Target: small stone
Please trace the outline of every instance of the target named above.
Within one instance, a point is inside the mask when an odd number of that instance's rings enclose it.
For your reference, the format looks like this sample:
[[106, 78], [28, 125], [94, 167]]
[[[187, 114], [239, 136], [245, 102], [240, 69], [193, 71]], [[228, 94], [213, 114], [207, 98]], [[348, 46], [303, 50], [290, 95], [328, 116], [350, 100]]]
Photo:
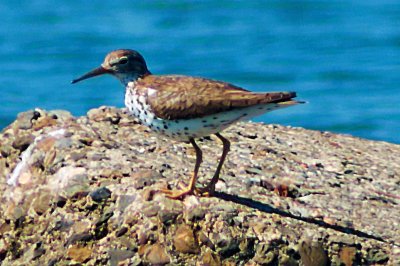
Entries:
[[155, 180], [161, 179], [161, 177], [160, 173], [157, 172], [152, 170], [143, 170], [132, 174], [131, 177], [133, 181], [133, 186], [137, 189], [142, 189], [145, 187], [147, 187], [155, 183], [157, 181]]
[[171, 200], [167, 200], [164, 206], [157, 214], [158, 217], [161, 222], [166, 225], [169, 224], [173, 223], [182, 212], [182, 207], [177, 201]]
[[121, 119], [120, 113], [119, 112], [117, 108], [113, 107], [100, 106], [102, 107], [98, 108], [92, 109], [88, 111], [87, 115], [89, 119], [97, 122], [108, 121], [112, 123], [113, 124], [118, 124]]
[[321, 243], [317, 242], [305, 241], [303, 241], [299, 243], [299, 252], [301, 257], [301, 261], [302, 261], [304, 265], [317, 266], [321, 266], [328, 265], [328, 261], [329, 261], [328, 257]]
[[37, 120], [36, 123], [33, 124], [33, 128], [36, 130], [38, 130], [47, 127], [53, 126], [57, 124], [57, 120], [51, 117], [47, 116], [43, 117], [42, 117]]
[[185, 212], [186, 220], [189, 221], [199, 221], [203, 219], [206, 213], [207, 212], [205, 208], [203, 208], [200, 206], [199, 206], [196, 208], [190, 209]]
[[28, 148], [31, 143], [33, 143], [34, 139], [35, 139], [33, 135], [29, 134], [27, 135], [23, 135], [17, 136], [15, 140], [13, 141], [12, 146], [14, 148], [22, 152]]
[[128, 230], [128, 229], [127, 227], [123, 227], [121, 228], [117, 231], [116, 231], [115, 235], [116, 233], [116, 237], [120, 237], [124, 235]]
[[146, 216], [147, 217], [151, 217], [156, 216], [159, 212], [160, 214], [160, 206], [151, 204], [152, 205], [148, 205], [142, 209], [142, 214]]
[[149, 264], [154, 265], [164, 265], [170, 263], [170, 259], [166, 252], [165, 251], [165, 247], [160, 244], [156, 243], [156, 244], [149, 246], [146, 247], [144, 253], [144, 257]]
[[50, 116], [54, 119], [65, 121], [73, 118], [72, 114], [68, 111], [64, 110], [53, 110], [48, 113], [49, 117]]
[[207, 250], [203, 256], [202, 259], [202, 264], [200, 265], [209, 266], [218, 266], [222, 265], [220, 257], [216, 254], [209, 250]]
[[92, 253], [92, 249], [86, 246], [74, 245], [73, 245], [69, 247], [67, 251], [67, 256], [72, 259], [78, 262], [83, 263], [87, 261], [90, 257]]
[[256, 263], [263, 265], [270, 265], [275, 259], [277, 255], [272, 249], [269, 244], [265, 243], [260, 243], [256, 248], [256, 253], [253, 259]]
[[136, 254], [136, 252], [128, 250], [114, 249], [113, 250], [109, 250], [108, 253], [110, 257], [110, 265], [118, 265], [118, 262], [125, 260], [132, 257]]
[[389, 259], [389, 256], [381, 250], [376, 249], [372, 249], [370, 250], [369, 251], [367, 257], [368, 262], [372, 264], [382, 264], [386, 263]]
[[12, 154], [13, 149], [12, 146], [8, 145], [5, 144], [5, 143], [2, 143], [1, 147], [0, 145], [0, 155], [5, 158]]
[[80, 234], [73, 234], [67, 241], [66, 245], [70, 245], [74, 244], [78, 242], [83, 242], [83, 243], [91, 241], [94, 237], [94, 235], [90, 233], [82, 233]]
[[192, 230], [189, 226], [183, 224], [178, 227], [178, 228], [173, 238], [173, 242], [175, 249], [179, 252], [184, 253], [197, 254], [199, 251], [199, 247]]
[[102, 188], [97, 189], [89, 194], [93, 201], [98, 202], [104, 201], [111, 197], [111, 192], [108, 188], [104, 187], [100, 187]]
[[54, 202], [56, 205], [56, 206], [61, 208], [64, 207], [67, 201], [68, 200], [64, 197], [59, 195], [55, 198]]
[[74, 234], [81, 234], [88, 233], [90, 229], [92, 223], [86, 220], [82, 220], [80, 221], [75, 222], [73, 226], [72, 226]]
[[103, 224], [108, 222], [109, 219], [113, 216], [113, 212], [105, 212], [96, 222], [95, 224], [97, 227], [103, 225]]
[[37, 193], [39, 193], [37, 197], [33, 200], [32, 205], [33, 208], [35, 212], [39, 215], [41, 215], [46, 212], [47, 208], [48, 210], [50, 206], [50, 202], [52, 197], [48, 191], [44, 191], [42, 190]]
[[[1, 238], [0, 241], [0, 259], [3, 255], [5, 256], [8, 250], [10, 245], [9, 244], [9, 243], [5, 241], [5, 240]], [[1, 259], [0, 261], [1, 263]]]
[[41, 116], [40, 112], [39, 112], [35, 110], [28, 110], [30, 111], [19, 113], [16, 121], [17, 125], [18, 128], [21, 129], [26, 130], [31, 128], [32, 126], [32, 120], [36, 120], [37, 119]]
[[199, 231], [197, 233], [196, 232], [197, 238], [201, 244], [206, 246], [213, 250], [215, 249], [215, 245], [212, 242], [204, 233], [205, 232]]
[[86, 169], [82, 167], [65, 166], [67, 167], [60, 168], [54, 176], [49, 182], [49, 188], [57, 194], [67, 198], [71, 198], [77, 195], [83, 196], [88, 194], [89, 186], [89, 181]]
[[356, 265], [355, 263], [356, 259], [356, 248], [354, 247], [343, 247], [340, 251], [340, 259], [345, 266], [349, 266]]
[[36, 147], [41, 150], [46, 152], [50, 151], [53, 147], [56, 141], [56, 138], [50, 136], [43, 139], [38, 142]]

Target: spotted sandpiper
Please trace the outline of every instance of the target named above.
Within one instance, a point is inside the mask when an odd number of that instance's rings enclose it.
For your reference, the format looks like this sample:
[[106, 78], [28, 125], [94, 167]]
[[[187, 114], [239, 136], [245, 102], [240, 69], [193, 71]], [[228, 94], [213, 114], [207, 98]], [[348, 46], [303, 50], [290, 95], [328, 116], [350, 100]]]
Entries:
[[[193, 174], [187, 187], [181, 190], [161, 190], [170, 198], [177, 199], [196, 192], [203, 195], [212, 195], [219, 177], [222, 166], [230, 149], [230, 142], [218, 132], [241, 120], [246, 120], [270, 111], [302, 103], [292, 99], [297, 96], [295, 92], [277, 92], [255, 93], [225, 82], [196, 77], [177, 75], [153, 75], [148, 69], [144, 58], [137, 51], [128, 49], [121, 49], [110, 52], [105, 58], [101, 66], [72, 81], [72, 83], [103, 74], [111, 74], [121, 81], [125, 88], [125, 104], [131, 114], [138, 118], [141, 122], [155, 132], [179, 141], [190, 142], [195, 149], [196, 161]], [[204, 189], [196, 189], [199, 168], [202, 161], [202, 152], [194, 139], [211, 135], [213, 134], [222, 141], [223, 149], [217, 168], [209, 184]]]

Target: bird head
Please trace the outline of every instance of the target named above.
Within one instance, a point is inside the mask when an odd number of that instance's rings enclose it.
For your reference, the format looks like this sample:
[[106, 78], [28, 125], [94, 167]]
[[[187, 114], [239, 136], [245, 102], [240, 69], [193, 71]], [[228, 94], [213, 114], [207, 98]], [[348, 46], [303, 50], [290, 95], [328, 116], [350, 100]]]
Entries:
[[105, 74], [110, 74], [114, 76], [120, 80], [124, 84], [142, 77], [146, 75], [150, 74], [145, 61], [143, 57], [137, 51], [126, 49], [120, 49], [111, 52], [106, 56], [103, 63], [99, 67], [92, 70], [78, 78], [73, 80], [71, 83], [76, 83], [83, 80], [93, 77]]

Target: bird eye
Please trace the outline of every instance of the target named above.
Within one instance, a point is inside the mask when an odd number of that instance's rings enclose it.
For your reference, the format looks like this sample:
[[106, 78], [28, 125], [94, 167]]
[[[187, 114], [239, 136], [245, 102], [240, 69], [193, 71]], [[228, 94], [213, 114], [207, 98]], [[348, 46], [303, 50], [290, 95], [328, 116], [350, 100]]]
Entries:
[[128, 58], [127, 57], [123, 57], [119, 59], [119, 64], [126, 64], [128, 62]]

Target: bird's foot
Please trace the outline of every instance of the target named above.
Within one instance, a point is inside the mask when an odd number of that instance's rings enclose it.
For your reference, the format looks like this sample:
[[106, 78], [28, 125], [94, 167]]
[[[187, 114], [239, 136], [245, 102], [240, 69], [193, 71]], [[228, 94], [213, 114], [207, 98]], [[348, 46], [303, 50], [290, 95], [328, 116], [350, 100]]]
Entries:
[[158, 191], [165, 194], [166, 196], [167, 197], [171, 199], [181, 199], [185, 196], [194, 194], [194, 189], [189, 188], [185, 188], [187, 189], [179, 190], [161, 189]]
[[197, 194], [204, 197], [212, 197], [214, 195], [215, 189], [215, 184], [209, 184], [209, 185], [203, 188], [196, 188], [195, 190], [196, 194]]

